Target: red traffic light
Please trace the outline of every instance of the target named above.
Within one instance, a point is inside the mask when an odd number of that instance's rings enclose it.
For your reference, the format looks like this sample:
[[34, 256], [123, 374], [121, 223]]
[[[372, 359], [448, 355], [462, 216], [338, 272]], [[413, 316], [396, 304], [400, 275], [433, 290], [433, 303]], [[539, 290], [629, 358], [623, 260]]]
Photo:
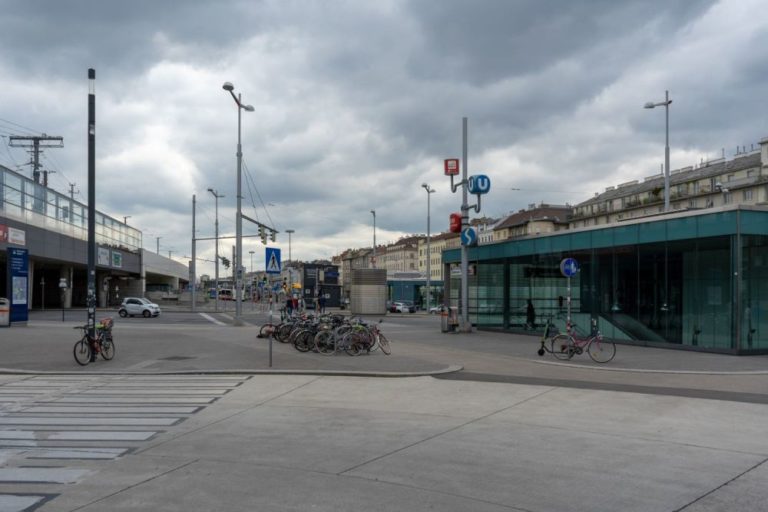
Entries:
[[450, 232], [455, 233], [460, 233], [462, 225], [461, 214], [459, 213], [452, 213], [449, 218], [450, 220], [449, 226]]

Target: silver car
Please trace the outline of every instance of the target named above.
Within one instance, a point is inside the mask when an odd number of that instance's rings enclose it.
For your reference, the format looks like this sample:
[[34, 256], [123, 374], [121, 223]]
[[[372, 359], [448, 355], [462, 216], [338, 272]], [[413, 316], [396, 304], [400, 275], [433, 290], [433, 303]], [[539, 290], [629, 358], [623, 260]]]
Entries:
[[161, 312], [158, 305], [144, 298], [125, 297], [119, 309], [118, 314], [122, 317], [141, 315], [146, 318], [158, 316]]

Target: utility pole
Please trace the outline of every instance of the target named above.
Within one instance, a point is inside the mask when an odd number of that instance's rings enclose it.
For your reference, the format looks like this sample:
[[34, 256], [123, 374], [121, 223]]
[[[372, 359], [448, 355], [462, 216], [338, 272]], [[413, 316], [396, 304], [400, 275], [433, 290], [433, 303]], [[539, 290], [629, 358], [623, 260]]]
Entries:
[[159, 242], [162, 237], [163, 236], [157, 236], [156, 239], [156, 252], [159, 256], [160, 252], [159, 248], [160, 246]]
[[[33, 179], [36, 183], [40, 183], [40, 170], [39, 155], [42, 150], [46, 148], [59, 148], [63, 147], [63, 137], [59, 136], [50, 136], [43, 134], [39, 136], [21, 136], [11, 135], [9, 138], [9, 146], [14, 147], [24, 147], [31, 148], [30, 153], [32, 158], [30, 162], [33, 168]], [[44, 184], [47, 188], [47, 172], [46, 171]]]
[[[74, 199], [75, 189], [76, 183], [69, 183], [70, 191], [70, 197], [73, 201]], [[79, 193], [79, 190], [76, 192]]]

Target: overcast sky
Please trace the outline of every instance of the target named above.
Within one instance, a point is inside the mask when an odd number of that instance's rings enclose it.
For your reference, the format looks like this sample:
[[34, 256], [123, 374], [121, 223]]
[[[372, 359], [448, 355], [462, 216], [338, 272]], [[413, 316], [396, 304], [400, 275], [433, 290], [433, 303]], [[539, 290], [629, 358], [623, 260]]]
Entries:
[[[393, 241], [405, 234], [426, 232], [426, 192], [419, 186], [426, 181], [438, 192], [432, 195], [432, 233], [447, 230], [448, 214], [459, 209], [460, 194], [452, 194], [442, 171], [442, 159], [461, 156], [461, 119], [469, 117], [469, 173], [489, 175], [493, 183], [480, 214], [500, 216], [533, 203], [576, 204], [608, 186], [658, 173], [664, 157], [664, 110], [643, 110], [644, 103], [662, 101], [667, 88], [674, 103], [670, 107], [671, 169], [681, 168], [725, 153], [731, 159], [737, 145], [749, 147], [768, 135], [768, 20], [762, 0], [558, 0], [430, 0], [322, 1], [0, 0], [0, 163], [32, 176], [24, 150], [7, 147], [8, 135], [42, 133], [64, 136], [64, 148], [47, 150], [42, 160], [53, 188], [66, 193], [74, 182], [84, 202], [87, 197], [87, 68], [96, 68], [97, 136], [97, 208], [144, 231], [144, 247], [154, 251], [159, 235], [161, 254], [182, 258], [191, 254], [191, 201], [198, 194], [197, 237], [214, 236], [214, 199], [207, 188], [219, 190], [221, 235], [235, 234], [237, 108], [221, 85], [228, 80], [255, 111], [243, 113], [243, 212], [280, 230], [277, 245], [288, 250], [287, 229], [293, 229], [293, 259], [328, 258], [346, 248], [372, 244], [372, 208], [377, 212], [377, 242]], [[262, 269], [264, 250], [258, 239], [244, 239], [244, 263]], [[199, 242], [198, 256], [213, 261], [214, 242]], [[220, 250], [228, 256], [235, 241], [222, 240]], [[212, 263], [199, 262], [199, 273], [212, 273]], [[257, 232], [245, 222], [245, 235]]]

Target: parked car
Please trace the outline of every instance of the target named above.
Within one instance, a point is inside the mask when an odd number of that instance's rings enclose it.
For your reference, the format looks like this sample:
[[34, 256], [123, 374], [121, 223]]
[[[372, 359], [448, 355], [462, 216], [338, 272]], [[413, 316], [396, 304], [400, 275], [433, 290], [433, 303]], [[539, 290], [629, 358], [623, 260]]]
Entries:
[[395, 313], [405, 313], [403, 312], [415, 313], [415, 307], [413, 303], [403, 302], [393, 302], [390, 307], [389, 311]]
[[430, 314], [438, 314], [444, 312], [447, 308], [443, 305], [439, 305], [437, 306], [431, 307], [429, 311]]
[[119, 309], [118, 314], [122, 317], [141, 315], [146, 318], [158, 316], [161, 312], [158, 305], [144, 298], [125, 297]]

